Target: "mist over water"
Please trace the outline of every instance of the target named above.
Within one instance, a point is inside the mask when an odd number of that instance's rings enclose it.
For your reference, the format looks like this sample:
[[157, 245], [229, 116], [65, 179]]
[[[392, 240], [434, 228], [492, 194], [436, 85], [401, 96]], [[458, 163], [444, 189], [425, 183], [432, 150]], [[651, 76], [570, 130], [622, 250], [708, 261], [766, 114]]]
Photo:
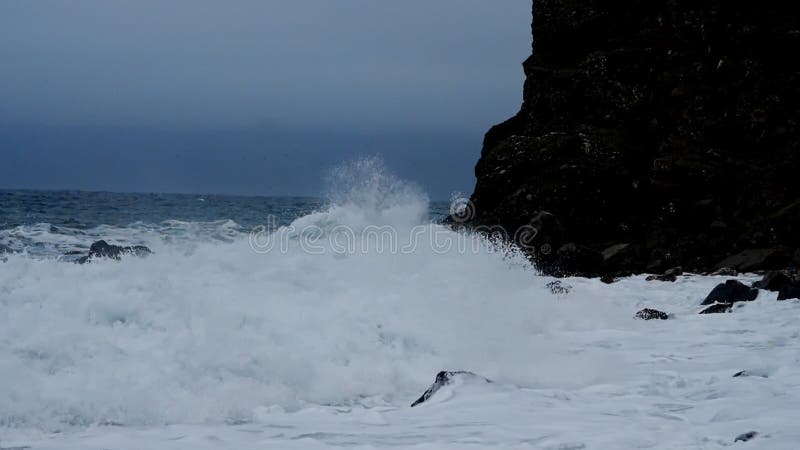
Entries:
[[[455, 248], [447, 252], [423, 244], [406, 253], [379, 251], [311, 254], [303, 249], [300, 239], [289, 239], [287, 251], [255, 252], [245, 231], [233, 222], [216, 222], [225, 239], [198, 232], [185, 239], [165, 239], [162, 232], [143, 233], [135, 226], [96, 226], [120, 241], [142, 241], [156, 252], [145, 259], [100, 260], [84, 265], [11, 253], [0, 266], [0, 374], [0, 427], [32, 427], [50, 431], [98, 424], [155, 425], [174, 423], [237, 423], [253, 421], [264, 408], [295, 410], [311, 405], [404, 405], [412, 401], [438, 370], [473, 370], [498, 381], [522, 386], [575, 387], [636, 373], [622, 361], [585, 349], [579, 363], [569, 357], [565, 347], [552, 338], [553, 331], [583, 330], [626, 317], [612, 306], [587, 317], [581, 313], [597, 296], [579, 292], [567, 303], [555, 300], [525, 259], [487, 242], [467, 254]], [[340, 224], [356, 230], [375, 224], [389, 225], [403, 231], [417, 226], [453, 236], [457, 234], [431, 222], [429, 201], [423, 191], [392, 176], [378, 160], [365, 159], [332, 171], [330, 203], [287, 224], [299, 228], [313, 224], [325, 230]]]

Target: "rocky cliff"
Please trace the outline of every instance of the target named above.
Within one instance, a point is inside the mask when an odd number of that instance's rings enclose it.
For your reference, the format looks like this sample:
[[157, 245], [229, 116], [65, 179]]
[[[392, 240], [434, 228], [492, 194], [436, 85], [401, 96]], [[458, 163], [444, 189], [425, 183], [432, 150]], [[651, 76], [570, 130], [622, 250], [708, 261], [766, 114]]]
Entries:
[[678, 265], [687, 270], [708, 271], [723, 266], [749, 270], [785, 267], [800, 260], [800, 15], [795, 3], [782, 1], [691, 0], [533, 0], [533, 54], [523, 65], [527, 77], [521, 112], [487, 132], [481, 158], [476, 167], [473, 225], [501, 225], [511, 234], [529, 224], [537, 230], [524, 243], [541, 268], [549, 273], [594, 275], [631, 272], [654, 272]]

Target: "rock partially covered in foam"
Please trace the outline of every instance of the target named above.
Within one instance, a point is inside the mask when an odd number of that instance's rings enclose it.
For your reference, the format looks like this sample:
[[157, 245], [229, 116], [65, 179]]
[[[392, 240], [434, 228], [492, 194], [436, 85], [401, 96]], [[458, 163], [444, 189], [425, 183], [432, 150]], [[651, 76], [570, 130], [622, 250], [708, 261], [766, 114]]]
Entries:
[[754, 439], [755, 438], [759, 435], [759, 433], [755, 431], [750, 431], [752, 432], [745, 433], [736, 437], [735, 442], [734, 440], [735, 443], [742, 442], [747, 442]]
[[563, 283], [559, 280], [555, 280], [545, 285], [553, 295], [565, 295], [570, 293], [572, 286]]
[[142, 257], [151, 254], [152, 252], [147, 246], [124, 246], [112, 245], [103, 240], [100, 240], [93, 243], [90, 248], [89, 255], [79, 259], [77, 262], [83, 264], [97, 258], [105, 258], [119, 260], [125, 255], [132, 255]]
[[492, 381], [468, 371], [456, 371], [454, 372], [444, 371], [438, 373], [434, 382], [433, 385], [424, 392], [421, 397], [414, 402], [411, 406], [412, 408], [428, 401], [443, 387], [451, 384], [457, 381], [461, 381], [485, 383], [490, 383]]
[[669, 314], [655, 309], [647, 308], [637, 312], [635, 316], [637, 319], [648, 320], [669, 320]]

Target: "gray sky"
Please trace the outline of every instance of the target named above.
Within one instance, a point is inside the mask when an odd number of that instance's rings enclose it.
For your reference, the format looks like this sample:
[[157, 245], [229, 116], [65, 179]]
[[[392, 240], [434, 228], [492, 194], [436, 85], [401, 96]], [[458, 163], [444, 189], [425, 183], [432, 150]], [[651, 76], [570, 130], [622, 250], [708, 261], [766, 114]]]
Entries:
[[474, 183], [472, 169], [478, 157], [483, 133], [518, 110], [521, 99], [523, 76], [520, 64], [530, 53], [530, 0], [303, 0], [215, 1], [3, 0], [0, 4], [0, 188], [81, 189], [293, 195], [318, 195], [326, 168], [344, 159], [381, 153], [394, 171], [423, 185], [433, 198], [445, 198], [454, 190], [470, 192]]

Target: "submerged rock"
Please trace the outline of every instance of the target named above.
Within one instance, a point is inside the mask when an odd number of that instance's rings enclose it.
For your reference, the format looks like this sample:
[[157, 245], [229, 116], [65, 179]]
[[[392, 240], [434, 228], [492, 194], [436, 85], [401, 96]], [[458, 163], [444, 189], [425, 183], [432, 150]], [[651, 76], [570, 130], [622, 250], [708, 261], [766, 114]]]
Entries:
[[750, 377], [755, 376], [755, 377], [768, 378], [768, 375], [767, 375], [763, 373], [756, 373], [749, 371], [741, 371], [733, 375], [734, 378]]
[[421, 397], [411, 404], [411, 408], [426, 402], [438, 391], [443, 387], [452, 383], [457, 379], [466, 379], [483, 383], [490, 383], [492, 381], [468, 371], [457, 371], [453, 372], [443, 371], [438, 373], [434, 382], [433, 385], [424, 392]]
[[552, 294], [557, 295], [566, 295], [571, 291], [572, 287], [563, 283], [559, 280], [556, 280], [546, 284], [546, 287], [550, 290]]
[[736, 280], [729, 280], [724, 283], [720, 284], [714, 288], [702, 303], [702, 305], [710, 305], [716, 303], [728, 304], [729, 305], [737, 302], [748, 301], [752, 301], [756, 299], [759, 293], [758, 289], [751, 288]]
[[646, 308], [636, 313], [635, 317], [639, 319], [646, 320], [669, 320], [669, 314], [658, 310]]
[[747, 442], [755, 438], [759, 435], [759, 433], [755, 431], [750, 431], [752, 432], [745, 433], [736, 437], [735, 442]]
[[96, 258], [107, 258], [116, 260], [120, 260], [125, 255], [130, 255], [142, 257], [151, 254], [152, 252], [147, 246], [124, 246], [112, 245], [103, 240], [92, 243], [88, 256], [86, 256], [76, 261], [80, 264], [84, 264]]
[[727, 313], [732, 312], [733, 306], [732, 304], [722, 303], [714, 304], [700, 312], [699, 314], [708, 314]]

